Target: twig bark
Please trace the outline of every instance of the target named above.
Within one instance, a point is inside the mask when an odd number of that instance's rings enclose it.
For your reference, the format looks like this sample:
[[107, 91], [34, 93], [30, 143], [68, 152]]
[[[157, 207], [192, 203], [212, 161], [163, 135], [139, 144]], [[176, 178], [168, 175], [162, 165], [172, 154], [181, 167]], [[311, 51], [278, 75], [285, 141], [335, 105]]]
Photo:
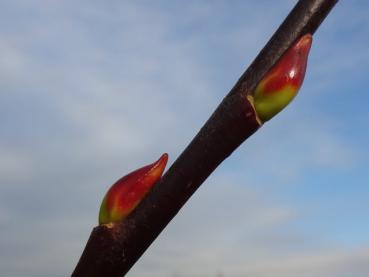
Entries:
[[218, 107], [196, 136], [165, 174], [161, 180], [133, 212], [123, 222], [109, 226], [97, 226], [93, 230], [82, 255], [72, 276], [76, 277], [87, 276], [124, 276], [130, 269], [196, 190], [221, 162], [229, 156], [239, 145], [256, 131], [260, 126], [253, 107], [246, 99], [247, 95], [251, 95], [258, 83], [296, 39], [307, 33], [313, 34], [338, 0], [300, 0], [250, 66]]

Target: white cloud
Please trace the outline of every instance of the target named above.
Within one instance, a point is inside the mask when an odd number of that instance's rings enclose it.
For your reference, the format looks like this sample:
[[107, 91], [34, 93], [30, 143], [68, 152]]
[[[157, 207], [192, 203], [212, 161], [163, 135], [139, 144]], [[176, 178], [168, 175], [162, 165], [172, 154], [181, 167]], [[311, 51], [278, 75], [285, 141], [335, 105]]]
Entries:
[[[113, 2], [109, 4], [44, 1], [41, 6], [32, 1], [13, 1], [5, 6], [15, 14], [12, 18], [5, 14], [2, 18], [10, 22], [0, 40], [0, 51], [5, 58], [0, 59], [1, 111], [7, 115], [0, 118], [1, 126], [7, 131], [1, 136], [0, 179], [7, 182], [0, 184], [0, 217], [2, 225], [0, 236], [0, 264], [6, 276], [64, 276], [72, 271], [96, 219], [99, 202], [108, 184], [144, 162], [149, 163], [164, 151], [168, 151], [172, 161], [186, 145], [253, 57], [295, 1], [288, 1], [266, 9], [265, 3], [255, 4], [249, 10], [218, 1], [210, 3], [194, 1], [178, 8], [149, 3]], [[337, 268], [347, 273], [357, 272], [356, 276], [369, 271], [361, 262], [369, 260], [365, 247], [351, 250], [331, 247], [317, 235], [308, 235], [291, 227], [296, 221], [301, 220], [301, 211], [290, 203], [284, 203], [271, 192], [266, 192], [267, 184], [272, 179], [277, 191], [281, 183], [297, 183], [307, 168], [320, 167], [338, 169], [352, 168], [357, 158], [354, 147], [340, 135], [340, 123], [325, 117], [304, 115], [312, 110], [298, 110], [298, 98], [296, 103], [251, 138], [207, 181], [143, 257], [131, 272], [131, 276], [213, 276], [222, 273], [226, 276], [341, 276]], [[320, 72], [327, 73], [335, 64], [320, 64]]]
[[26, 181], [33, 173], [33, 162], [31, 158], [25, 153], [13, 150], [7, 149], [0, 149], [1, 154], [0, 161], [0, 182], [4, 184], [8, 182], [17, 181]]
[[311, 236], [303, 235], [292, 228], [290, 223], [298, 219], [297, 211], [272, 201], [264, 195], [233, 183], [226, 182], [218, 184], [208, 182], [194, 197], [154, 243], [130, 272], [130, 276], [215, 276], [220, 273], [226, 276], [314, 276], [346, 276], [354, 272], [361, 276], [368, 270], [366, 264], [369, 260], [369, 248], [365, 246], [355, 249], [351, 249], [342, 247], [337, 249], [322, 245]]

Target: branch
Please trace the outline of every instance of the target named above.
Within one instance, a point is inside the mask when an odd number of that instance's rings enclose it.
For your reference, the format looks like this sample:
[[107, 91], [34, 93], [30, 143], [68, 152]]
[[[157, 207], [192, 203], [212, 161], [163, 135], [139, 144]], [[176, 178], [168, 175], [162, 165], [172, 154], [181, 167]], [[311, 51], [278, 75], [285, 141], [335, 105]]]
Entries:
[[71, 276], [75, 277], [86, 276], [121, 276], [127, 273], [130, 269], [191, 196], [220, 163], [228, 157], [237, 147], [257, 130], [261, 125], [258, 120], [253, 107], [246, 99], [247, 95], [252, 95], [258, 83], [280, 58], [285, 51], [301, 36], [308, 33], [313, 34], [338, 0], [300, 0], [293, 9], [269, 41], [229, 93], [223, 100], [196, 136], [143, 201], [139, 205], [124, 221], [116, 224], [98, 226], [93, 229], [84, 251], [75, 270]]

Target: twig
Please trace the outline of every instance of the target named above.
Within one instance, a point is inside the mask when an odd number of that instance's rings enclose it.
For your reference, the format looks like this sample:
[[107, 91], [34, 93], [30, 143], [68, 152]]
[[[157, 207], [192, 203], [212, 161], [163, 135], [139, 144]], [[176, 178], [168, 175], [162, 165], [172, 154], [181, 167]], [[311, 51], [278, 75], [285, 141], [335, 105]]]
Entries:
[[296, 39], [307, 33], [313, 34], [338, 0], [300, 0], [279, 28], [229, 93], [223, 100], [212, 115], [189, 145], [177, 159], [160, 181], [141, 203], [123, 222], [109, 226], [103, 225], [94, 228], [72, 277], [91, 276], [124, 276], [134, 264], [171, 220], [190, 197], [219, 164], [231, 154], [239, 145], [256, 131], [260, 126], [252, 106], [246, 99], [246, 95], [251, 95], [258, 83]]

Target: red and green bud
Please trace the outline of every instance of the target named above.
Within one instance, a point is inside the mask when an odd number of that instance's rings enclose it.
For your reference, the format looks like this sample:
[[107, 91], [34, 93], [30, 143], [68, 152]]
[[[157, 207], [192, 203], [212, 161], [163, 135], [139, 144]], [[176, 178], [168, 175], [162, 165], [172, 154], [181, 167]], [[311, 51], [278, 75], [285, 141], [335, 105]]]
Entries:
[[144, 197], [160, 179], [164, 170], [169, 156], [166, 153], [161, 156], [159, 160], [151, 164], [134, 171], [118, 180], [107, 192], [100, 207], [99, 220], [99, 224], [105, 224], [119, 222], [123, 220], [141, 201]]
[[253, 101], [256, 112], [260, 120], [264, 122], [272, 118], [291, 102], [296, 95], [302, 84], [305, 75], [309, 51], [312, 43], [312, 37], [310, 34], [306, 34], [296, 41], [283, 55], [275, 65], [265, 76], [256, 87]]

